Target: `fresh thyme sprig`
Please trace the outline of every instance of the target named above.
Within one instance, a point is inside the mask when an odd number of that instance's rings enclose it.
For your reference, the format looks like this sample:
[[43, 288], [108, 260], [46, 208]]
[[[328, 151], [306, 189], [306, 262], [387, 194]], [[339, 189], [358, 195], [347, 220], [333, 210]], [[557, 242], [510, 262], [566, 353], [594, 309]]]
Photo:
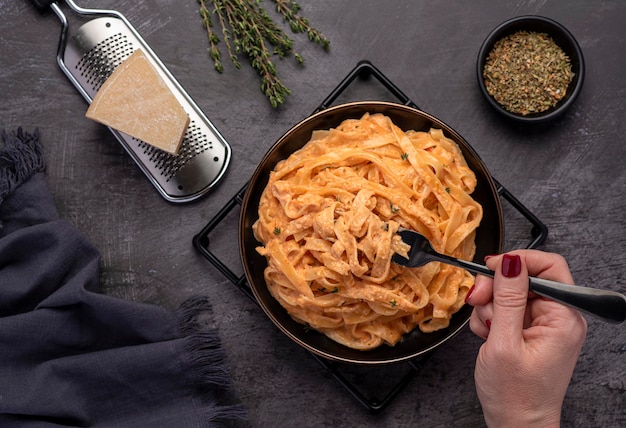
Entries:
[[[224, 71], [221, 52], [218, 46], [221, 37], [214, 31], [214, 17], [220, 24], [222, 37], [230, 59], [237, 69], [241, 68], [238, 55], [243, 54], [248, 58], [251, 66], [259, 73], [261, 80], [261, 89], [268, 98], [274, 109], [284, 102], [291, 91], [279, 80], [276, 64], [270, 60], [273, 53], [280, 58], [292, 55], [299, 64], [304, 62], [303, 56], [293, 49], [293, 41], [282, 28], [277, 25], [261, 5], [261, 0], [198, 0], [203, 25], [206, 30], [209, 44], [209, 55], [214, 63], [214, 67], [220, 74]], [[294, 33], [306, 33], [311, 41], [319, 45], [327, 52], [330, 48], [330, 42], [324, 35], [310, 25], [308, 20], [299, 15], [300, 6], [294, 0], [273, 0], [277, 10], [287, 22]], [[268, 45], [274, 46], [271, 53]], [[213, 5], [210, 11], [208, 4]]]
[[289, 0], [274, 0], [277, 5], [277, 9], [285, 19], [289, 22], [291, 30], [296, 33], [306, 32], [310, 40], [317, 44], [321, 45], [324, 49], [328, 51], [330, 47], [330, 42], [324, 35], [310, 25], [307, 19], [300, 16], [298, 14], [300, 7], [295, 1]]

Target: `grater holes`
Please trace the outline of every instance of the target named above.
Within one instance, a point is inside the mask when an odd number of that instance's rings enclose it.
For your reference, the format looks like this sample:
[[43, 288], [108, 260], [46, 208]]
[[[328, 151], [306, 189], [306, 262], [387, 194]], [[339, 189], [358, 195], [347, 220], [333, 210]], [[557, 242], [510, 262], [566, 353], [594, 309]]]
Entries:
[[131, 41], [124, 34], [118, 33], [105, 39], [94, 46], [91, 50], [84, 54], [76, 65], [76, 69], [91, 87], [97, 92], [107, 78], [111, 75], [115, 68], [121, 64], [126, 58], [132, 54], [135, 50]]
[[[153, 164], [168, 181], [187, 163], [197, 156], [209, 150], [213, 150], [213, 144], [195, 123], [195, 121], [191, 121], [183, 139], [178, 155], [173, 155], [140, 140], [133, 139], [139, 143], [139, 148], [143, 150], [143, 154], [147, 156], [149, 161]], [[213, 157], [214, 161], [219, 161], [219, 158]]]

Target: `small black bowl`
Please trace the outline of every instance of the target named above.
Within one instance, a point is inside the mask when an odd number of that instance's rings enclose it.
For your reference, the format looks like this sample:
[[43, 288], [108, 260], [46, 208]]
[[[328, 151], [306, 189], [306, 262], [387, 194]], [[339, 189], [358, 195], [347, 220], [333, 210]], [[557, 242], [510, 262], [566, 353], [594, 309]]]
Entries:
[[[575, 100], [581, 91], [583, 85], [585, 70], [583, 55], [582, 51], [573, 35], [562, 25], [551, 19], [544, 17], [532, 15], [513, 18], [504, 22], [498, 26], [487, 36], [480, 49], [477, 62], [477, 75], [479, 87], [487, 101], [499, 112], [505, 116], [514, 120], [527, 123], [537, 123], [549, 121], [561, 115]], [[543, 112], [525, 115], [513, 113], [507, 110], [490, 95], [486, 88], [483, 76], [483, 69], [488, 56], [497, 41], [519, 31], [547, 33], [552, 39], [565, 53], [569, 58], [574, 76], [567, 89], [566, 94], [555, 106]]]

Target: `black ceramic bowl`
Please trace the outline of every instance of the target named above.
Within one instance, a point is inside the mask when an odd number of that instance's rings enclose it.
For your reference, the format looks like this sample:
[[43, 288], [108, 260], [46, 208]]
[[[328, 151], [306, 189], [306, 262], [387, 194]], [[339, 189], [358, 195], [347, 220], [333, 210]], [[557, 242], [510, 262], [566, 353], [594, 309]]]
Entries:
[[[582, 51], [573, 35], [562, 25], [551, 19], [544, 17], [531, 15], [513, 18], [504, 22], [498, 26], [487, 36], [480, 49], [477, 62], [477, 75], [479, 87], [487, 101], [499, 112], [505, 116], [514, 120], [529, 123], [546, 122], [559, 116], [569, 108], [581, 91], [584, 79], [585, 69]], [[569, 58], [574, 76], [567, 88], [565, 96], [554, 106], [543, 112], [525, 115], [513, 113], [507, 110], [492, 97], [487, 90], [483, 75], [483, 70], [489, 54], [498, 40], [519, 31], [524, 31], [548, 34], [552, 39], [564, 52]]]

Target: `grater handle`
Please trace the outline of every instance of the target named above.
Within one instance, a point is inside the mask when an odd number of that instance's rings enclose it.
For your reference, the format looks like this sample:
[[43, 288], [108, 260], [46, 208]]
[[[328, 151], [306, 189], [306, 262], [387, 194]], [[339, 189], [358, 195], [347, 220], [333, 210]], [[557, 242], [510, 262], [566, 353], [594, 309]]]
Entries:
[[56, 0], [31, 0], [31, 4], [32, 3], [41, 11], [47, 10], [55, 1]]

